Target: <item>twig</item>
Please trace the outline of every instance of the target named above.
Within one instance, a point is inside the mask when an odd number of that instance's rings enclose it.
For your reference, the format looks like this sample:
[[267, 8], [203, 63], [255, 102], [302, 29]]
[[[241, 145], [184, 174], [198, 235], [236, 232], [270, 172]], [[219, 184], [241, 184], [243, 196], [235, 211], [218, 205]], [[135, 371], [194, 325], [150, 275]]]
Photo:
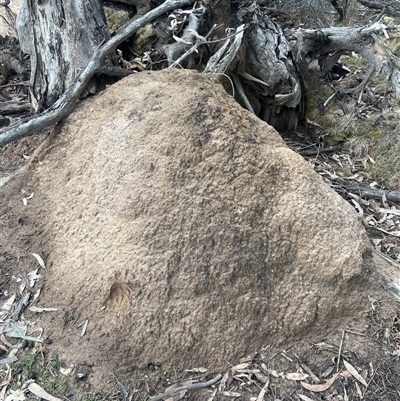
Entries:
[[375, 369], [371, 378], [367, 384], [367, 385], [364, 390], [362, 394], [363, 396], [365, 395], [367, 390], [369, 386], [373, 380], [376, 374], [382, 363], [381, 361], [376, 369]]
[[172, 395], [183, 391], [204, 388], [211, 386], [215, 384], [220, 380], [221, 380], [222, 376], [223, 375], [219, 374], [217, 376], [210, 380], [206, 382], [200, 383], [195, 383], [179, 387], [176, 388], [165, 392], [156, 396], [150, 398], [150, 401], [157, 401], [167, 397], [173, 396]]
[[346, 330], [343, 330], [343, 331], [340, 344], [339, 348], [337, 364], [336, 369], [337, 367], [337, 373], [339, 370], [340, 360], [342, 351], [343, 343]]
[[[196, 41], [190, 49], [171, 64], [168, 68], [173, 68], [177, 66], [177, 65], [181, 65], [184, 60], [190, 55], [195, 52], [197, 52], [197, 48], [202, 45], [205, 44], [214, 43], [212, 42], [208, 42], [207, 39], [211, 34], [217, 27], [215, 23], [212, 28], [209, 31], [204, 37], [202, 37], [196, 33]], [[224, 38], [220, 40], [224, 40], [227, 38]]]
[[10, 83], [5, 85], [1, 85], [0, 87], [1, 89], [4, 88], [16, 86], [26, 86], [26, 87], [30, 86], [29, 82], [20, 82], [16, 83]]
[[346, 328], [346, 332], [352, 334], [360, 336], [366, 336], [366, 334], [361, 333], [357, 332], [347, 329]]
[[321, 382], [320, 380], [313, 372], [301, 359], [297, 354], [294, 354], [298, 361], [300, 365], [310, 376], [313, 381], [318, 384]]
[[234, 85], [231, 78], [227, 74], [223, 73], [211, 73], [209, 74], [221, 75], [227, 78], [230, 82], [232, 90], [232, 96], [235, 97], [235, 90]]

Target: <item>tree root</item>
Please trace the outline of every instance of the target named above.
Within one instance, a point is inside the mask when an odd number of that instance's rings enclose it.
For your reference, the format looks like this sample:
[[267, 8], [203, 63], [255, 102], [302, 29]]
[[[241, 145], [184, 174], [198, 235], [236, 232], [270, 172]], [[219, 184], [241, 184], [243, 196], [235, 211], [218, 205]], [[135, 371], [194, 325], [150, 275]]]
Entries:
[[377, 34], [381, 33], [387, 38], [389, 38], [388, 31], [398, 29], [398, 26], [388, 26], [379, 21], [370, 25], [361, 27], [338, 27], [326, 28], [318, 30], [307, 30], [301, 29], [297, 31], [298, 45], [298, 59], [305, 55], [316, 58], [323, 58], [332, 53], [337, 52], [352, 51], [358, 53], [368, 61], [369, 65], [367, 73], [361, 84], [354, 88], [338, 90], [336, 93], [359, 93], [358, 100], [359, 103], [370, 79], [374, 72], [386, 74], [387, 78], [391, 79], [394, 90], [397, 103], [400, 104], [400, 72], [397, 66], [399, 64], [397, 58], [383, 42], [379, 39]]

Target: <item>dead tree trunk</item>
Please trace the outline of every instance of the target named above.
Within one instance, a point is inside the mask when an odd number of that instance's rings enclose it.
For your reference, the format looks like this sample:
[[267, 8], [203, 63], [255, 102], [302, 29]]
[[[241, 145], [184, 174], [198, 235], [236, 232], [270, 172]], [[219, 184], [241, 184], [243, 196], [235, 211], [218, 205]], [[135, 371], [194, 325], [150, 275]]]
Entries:
[[359, 100], [369, 80], [374, 72], [386, 74], [387, 79], [391, 80], [395, 93], [396, 100], [400, 105], [400, 73], [397, 62], [398, 58], [394, 55], [389, 47], [385, 43], [385, 38], [389, 38], [389, 32], [398, 28], [398, 26], [388, 26], [381, 22], [377, 22], [371, 25], [360, 27], [339, 27], [325, 28], [318, 30], [312, 30], [300, 29], [297, 31], [298, 45], [298, 58], [302, 57], [306, 55], [312, 58], [318, 58], [323, 69], [325, 63], [329, 63], [330, 58], [335, 57], [335, 53], [339, 55], [346, 51], [352, 51], [358, 53], [369, 62], [369, 68], [363, 81], [356, 88], [341, 90], [341, 92], [348, 93], [359, 93]]
[[400, 17], [400, 2], [396, 0], [389, 1], [385, 0], [358, 0], [359, 3], [371, 9], [373, 9], [383, 13], [389, 15], [396, 17]]
[[87, 65], [91, 57], [100, 44], [110, 37], [99, 0], [65, 0], [47, 1], [25, 0], [25, 4], [17, 20], [17, 27], [19, 34], [21, 49], [31, 57], [31, 76], [30, 81], [32, 110], [36, 113], [45, 108], [52, 106], [71, 84], [75, 78]]
[[[198, 31], [196, 36], [192, 34], [195, 27], [207, 25], [196, 21], [211, 13], [211, 25], [223, 24], [226, 28], [227, 16], [230, 16], [228, 31], [230, 35], [225, 41], [223, 37], [227, 34], [220, 34], [221, 46], [214, 49], [215, 53], [208, 61], [203, 72], [216, 74], [224, 85], [229, 93], [233, 93], [238, 102], [243, 106], [274, 127], [279, 131], [292, 131], [296, 129], [298, 122], [304, 118], [305, 114], [304, 96], [302, 81], [292, 55], [292, 49], [281, 28], [264, 13], [256, 1], [241, 0], [234, 5], [225, 1], [211, 3], [208, 14], [203, 12], [186, 32], [185, 43], [177, 42], [163, 47], [167, 54], [169, 63], [175, 66], [185, 52], [189, 55], [193, 53], [193, 57], [198, 56], [192, 50], [201, 35], [204, 45], [208, 44], [206, 32]], [[185, 61], [187, 66], [196, 65], [189, 57]]]
[[249, 7], [244, 7], [239, 10], [239, 17], [243, 23], [247, 23], [248, 27], [244, 34], [244, 42], [233, 72], [237, 77], [243, 87], [243, 91], [258, 116], [280, 131], [292, 131], [296, 129], [299, 121], [303, 120], [305, 116], [305, 109], [304, 88], [302, 84], [302, 80], [292, 55], [292, 49], [280, 26], [263, 13], [257, 4], [253, 2]]

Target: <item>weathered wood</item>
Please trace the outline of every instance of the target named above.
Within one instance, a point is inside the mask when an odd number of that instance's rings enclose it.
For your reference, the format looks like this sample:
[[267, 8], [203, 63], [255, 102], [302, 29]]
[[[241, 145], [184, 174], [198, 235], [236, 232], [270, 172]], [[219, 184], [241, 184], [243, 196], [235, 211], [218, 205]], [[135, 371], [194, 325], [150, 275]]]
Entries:
[[400, 72], [397, 66], [396, 58], [391, 52], [377, 36], [381, 33], [388, 37], [390, 30], [398, 29], [398, 26], [388, 26], [381, 22], [377, 22], [370, 25], [359, 27], [340, 27], [324, 28], [316, 30], [304, 29], [297, 30], [298, 48], [298, 59], [306, 55], [313, 58], [317, 58], [323, 63], [324, 59], [330, 57], [332, 53], [344, 51], [352, 51], [358, 53], [369, 62], [368, 70], [364, 79], [360, 85], [353, 89], [339, 90], [343, 93], [359, 93], [359, 101], [370, 78], [374, 72], [385, 74], [387, 78], [391, 80], [395, 93], [396, 100], [400, 105]]
[[30, 110], [30, 102], [24, 101], [26, 102], [17, 101], [9, 100], [11, 101], [4, 102], [0, 102], [0, 114], [5, 115], [11, 114], [15, 114]]
[[26, 0], [25, 5], [17, 19], [17, 26], [22, 50], [30, 55], [31, 65], [30, 92], [33, 112], [38, 112], [42, 110], [42, 106], [46, 108], [50, 107], [70, 85], [75, 78], [86, 66], [89, 60], [100, 44], [110, 38], [108, 30], [99, 0], [58, 0], [50, 2], [39, 2], [35, 0]]
[[359, 3], [367, 7], [384, 13], [391, 16], [400, 17], [400, 3], [399, 1], [393, 0], [389, 2], [386, 0], [358, 0]]
[[[246, 108], [280, 131], [292, 131], [296, 129], [298, 122], [304, 118], [305, 112], [303, 85], [292, 54], [292, 49], [279, 25], [262, 12], [261, 8], [253, 1], [241, 0], [239, 8], [236, 35], [227, 41], [223, 45], [208, 62], [206, 72], [217, 73], [222, 82], [226, 82], [226, 75], [231, 79], [227, 89], [231, 94], [231, 87], [233, 83], [237, 100]], [[214, 7], [226, 7], [222, 10], [218, 8], [218, 16], [229, 14], [229, 2]], [[223, 21], [212, 21], [218, 24]]]
[[396, 203], [400, 203], [400, 191], [391, 191], [355, 185], [342, 181], [338, 182], [334, 182], [329, 185], [336, 190], [341, 192], [344, 190], [351, 193], [358, 195], [362, 198], [377, 199], [381, 199], [384, 194], [387, 200]]
[[116, 47], [133, 34], [141, 27], [152, 21], [165, 13], [178, 8], [192, 4], [196, 0], [167, 0], [161, 5], [137, 20], [132, 20], [120, 29], [117, 34], [100, 47], [93, 55], [84, 70], [74, 79], [72, 83], [60, 98], [48, 109], [44, 112], [35, 116], [18, 121], [5, 128], [0, 130], [0, 147], [10, 142], [39, 131], [55, 124], [72, 112], [80, 95], [87, 85], [93, 75], [104, 67], [103, 63], [105, 59]]

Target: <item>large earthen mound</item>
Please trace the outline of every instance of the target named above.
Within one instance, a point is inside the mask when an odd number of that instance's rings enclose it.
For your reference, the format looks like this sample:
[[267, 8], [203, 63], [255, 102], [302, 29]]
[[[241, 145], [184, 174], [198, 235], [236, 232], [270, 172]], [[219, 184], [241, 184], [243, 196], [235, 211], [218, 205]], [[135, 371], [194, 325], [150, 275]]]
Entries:
[[[93, 99], [85, 101], [63, 124], [60, 131], [30, 170], [10, 186], [7, 207], [20, 217], [20, 229], [36, 239], [26, 240], [26, 252], [41, 253], [47, 262], [46, 281], [40, 300], [42, 306], [56, 307], [74, 317], [76, 323], [89, 319], [87, 333], [82, 339], [76, 325], [61, 327], [60, 316], [44, 318], [45, 326], [65, 361], [90, 363], [96, 367], [126, 373], [152, 365], [176, 372], [195, 366], [220, 367], [267, 344], [285, 344], [330, 331], [361, 317], [360, 305], [366, 300], [372, 265], [368, 241], [358, 217], [351, 207], [326, 185], [303, 159], [288, 148], [275, 130], [238, 106], [212, 77], [188, 71], [168, 70], [160, 72], [144, 72], [124, 79]], [[21, 204], [21, 189], [34, 195], [26, 207]]]

